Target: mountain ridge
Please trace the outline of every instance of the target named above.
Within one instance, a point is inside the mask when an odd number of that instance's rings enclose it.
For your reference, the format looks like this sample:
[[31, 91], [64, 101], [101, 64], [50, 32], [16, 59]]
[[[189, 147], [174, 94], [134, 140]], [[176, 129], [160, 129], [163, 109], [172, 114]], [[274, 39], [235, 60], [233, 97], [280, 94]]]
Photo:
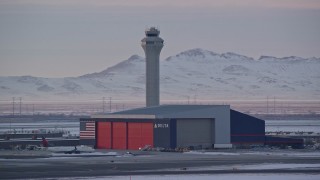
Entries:
[[[287, 99], [298, 98], [312, 99], [320, 97], [320, 74], [318, 70], [320, 67], [320, 58], [304, 58], [293, 56], [278, 58], [270, 56], [262, 56], [258, 59], [253, 58], [230, 52], [220, 54], [199, 48], [184, 51], [160, 61], [160, 85], [161, 97], [167, 99], [185, 99], [192, 96], [205, 99], [228, 98], [264, 98], [269, 95]], [[140, 99], [145, 97], [145, 59], [137, 55], [133, 55], [127, 59], [107, 68], [103, 71], [85, 74], [77, 77], [50, 78], [27, 76], [0, 76], [0, 96], [3, 98], [10, 98], [16, 96], [22, 97], [55, 99], [56, 98], [72, 99], [73, 98], [99, 98], [104, 96], [117, 97], [124, 99]]]

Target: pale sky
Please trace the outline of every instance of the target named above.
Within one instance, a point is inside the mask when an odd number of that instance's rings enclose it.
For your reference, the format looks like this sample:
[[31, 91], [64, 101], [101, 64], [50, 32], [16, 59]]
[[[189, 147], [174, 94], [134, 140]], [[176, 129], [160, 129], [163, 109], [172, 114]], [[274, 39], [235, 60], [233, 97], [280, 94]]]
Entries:
[[182, 51], [194, 48], [201, 48], [213, 51], [218, 53], [233, 52], [252, 57], [258, 58], [262, 55], [267, 55], [279, 57], [289, 56], [312, 57], [320, 57], [320, 0], [167, 0], [39, 0], [0, 0], [0, 76], [15, 76], [26, 75], [46, 77], [56, 77], [77, 76], [103, 70], [121, 61], [129, 58], [132, 54], [145, 55], [139, 43], [144, 36], [145, 27], [154, 26], [159, 28], [161, 32], [160, 36], [166, 41], [161, 54], [161, 60]]

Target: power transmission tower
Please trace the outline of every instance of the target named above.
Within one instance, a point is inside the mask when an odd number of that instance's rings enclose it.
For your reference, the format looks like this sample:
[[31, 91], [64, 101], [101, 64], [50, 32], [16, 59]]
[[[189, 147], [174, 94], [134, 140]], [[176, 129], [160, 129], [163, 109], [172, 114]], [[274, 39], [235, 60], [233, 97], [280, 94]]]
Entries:
[[267, 114], [269, 114], [269, 102], [268, 101], [269, 97], [267, 95]]
[[21, 107], [22, 101], [22, 97], [19, 97], [19, 102], [20, 100], [19, 105], [19, 114], [21, 117]]
[[12, 114], [14, 117], [15, 113], [15, 97], [12, 97]]
[[274, 114], [276, 114], [275, 99], [275, 96], [274, 99]]
[[112, 108], [111, 102], [112, 98], [113, 97], [109, 97], [109, 106], [110, 110], [109, 110], [111, 114]]
[[105, 97], [103, 97], [103, 113], [105, 113]]

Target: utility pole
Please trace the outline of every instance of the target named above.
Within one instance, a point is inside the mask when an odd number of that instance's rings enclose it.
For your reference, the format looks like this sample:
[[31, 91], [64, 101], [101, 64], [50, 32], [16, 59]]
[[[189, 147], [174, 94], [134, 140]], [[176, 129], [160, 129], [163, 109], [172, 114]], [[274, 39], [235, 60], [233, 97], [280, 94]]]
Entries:
[[15, 97], [12, 97], [12, 114], [14, 117], [15, 113]]
[[[12, 109], [13, 107], [12, 111], [13, 117], [14, 119], [15, 111], [15, 97], [12, 97], [12, 106], [13, 104]], [[12, 126], [11, 121], [12, 121], [10, 117], [10, 132], [11, 134]]]
[[27, 116], [29, 112], [29, 109], [28, 104], [25, 104], [25, 109]]
[[275, 101], [275, 96], [274, 99], [274, 114], [276, 114]]
[[22, 101], [22, 97], [19, 97], [19, 102], [20, 100], [19, 105], [19, 114], [21, 117], [21, 107]]
[[109, 97], [109, 104], [110, 112], [110, 114], [112, 109], [110, 108], [112, 107], [111, 104], [112, 97]]
[[269, 97], [267, 95], [267, 116], [269, 113], [269, 102], [268, 101]]
[[103, 113], [105, 113], [105, 97], [103, 97]]

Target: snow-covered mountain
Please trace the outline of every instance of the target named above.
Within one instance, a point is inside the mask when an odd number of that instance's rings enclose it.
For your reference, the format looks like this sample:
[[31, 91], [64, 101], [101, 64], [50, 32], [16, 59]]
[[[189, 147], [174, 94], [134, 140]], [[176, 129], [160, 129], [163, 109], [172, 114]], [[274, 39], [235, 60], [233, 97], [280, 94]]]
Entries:
[[[267, 56], [261, 56], [258, 60], [253, 58], [233, 53], [226, 53], [220, 54], [201, 49], [192, 49], [160, 61], [161, 85], [161, 99], [164, 100], [172, 99], [179, 100], [196, 97], [203, 100], [226, 99], [259, 99], [269, 96], [285, 99], [320, 99], [320, 58], [311, 58], [289, 57], [279, 58]], [[145, 62], [144, 58], [137, 55], [133, 55], [127, 60], [121, 62], [100, 72], [84, 75], [79, 77], [57, 78], [47, 78], [27, 76], [5, 77], [0, 77], [0, 93], [1, 99], [9, 99], [12, 97], [26, 97], [30, 99], [76, 99], [83, 100], [91, 98], [111, 97], [124, 100], [140, 100], [145, 97]]]

